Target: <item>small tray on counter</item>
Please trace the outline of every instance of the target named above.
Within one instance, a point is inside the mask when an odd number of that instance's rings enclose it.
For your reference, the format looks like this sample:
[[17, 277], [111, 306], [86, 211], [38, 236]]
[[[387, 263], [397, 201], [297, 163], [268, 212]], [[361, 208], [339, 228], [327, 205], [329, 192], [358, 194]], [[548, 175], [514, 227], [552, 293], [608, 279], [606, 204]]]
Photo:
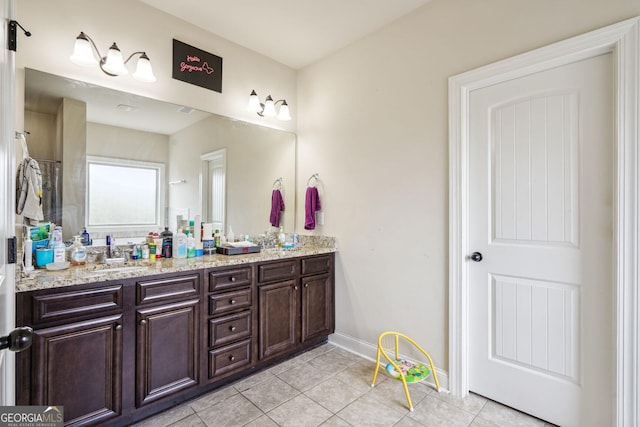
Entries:
[[260, 245], [239, 245], [225, 244], [216, 248], [217, 254], [230, 255], [234, 255], [254, 253], [260, 253]]

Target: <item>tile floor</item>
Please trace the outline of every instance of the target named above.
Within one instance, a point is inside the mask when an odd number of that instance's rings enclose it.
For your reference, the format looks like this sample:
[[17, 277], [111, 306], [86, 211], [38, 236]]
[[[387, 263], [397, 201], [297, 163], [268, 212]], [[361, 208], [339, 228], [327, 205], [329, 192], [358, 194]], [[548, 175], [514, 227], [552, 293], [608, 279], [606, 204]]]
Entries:
[[331, 427], [336, 426], [396, 426], [400, 427], [423, 426], [442, 426], [497, 427], [533, 426], [548, 427], [552, 425], [476, 395], [457, 400], [446, 393], [439, 393], [427, 383], [409, 385], [415, 411], [409, 412], [401, 384], [381, 371], [374, 388], [370, 386], [374, 363], [327, 343], [309, 352], [181, 405], [142, 422], [139, 427], [208, 427], [237, 426], [259, 427], [290, 426], [298, 427], [315, 426]]

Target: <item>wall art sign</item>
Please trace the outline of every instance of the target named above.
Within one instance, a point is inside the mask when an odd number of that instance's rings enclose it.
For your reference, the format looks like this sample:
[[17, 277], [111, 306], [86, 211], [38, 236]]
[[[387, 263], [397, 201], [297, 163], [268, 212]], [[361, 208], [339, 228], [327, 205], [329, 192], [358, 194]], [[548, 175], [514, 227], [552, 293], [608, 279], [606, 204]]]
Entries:
[[173, 38], [173, 55], [172, 78], [222, 93], [222, 58], [218, 56], [189, 45]]

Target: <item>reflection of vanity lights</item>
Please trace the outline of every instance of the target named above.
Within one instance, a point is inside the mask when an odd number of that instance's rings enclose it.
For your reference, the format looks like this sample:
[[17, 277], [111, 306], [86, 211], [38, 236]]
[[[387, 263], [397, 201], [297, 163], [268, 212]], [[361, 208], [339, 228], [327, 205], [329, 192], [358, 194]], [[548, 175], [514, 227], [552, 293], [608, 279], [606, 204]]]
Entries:
[[[285, 121], [291, 120], [288, 104], [285, 99], [274, 101], [270, 94], [267, 97], [264, 104], [260, 102], [260, 101], [254, 89], [249, 96], [248, 110], [255, 112], [262, 117], [277, 117], [277, 119]], [[275, 110], [278, 103], [281, 103], [278, 111]]]
[[[131, 75], [136, 79], [145, 82], [155, 82], [156, 79], [153, 73], [150, 61], [146, 53], [141, 51], [132, 53], [125, 61], [115, 41], [109, 49], [106, 56], [102, 56], [93, 40], [82, 31], [76, 39], [73, 53], [70, 58], [74, 64], [84, 66], [94, 66], [99, 65], [101, 70], [106, 74], [110, 76], [117, 76], [129, 74], [125, 64], [136, 55], [140, 55], [137, 62], [136, 71]], [[99, 62], [94, 55], [94, 50], [100, 59]]]

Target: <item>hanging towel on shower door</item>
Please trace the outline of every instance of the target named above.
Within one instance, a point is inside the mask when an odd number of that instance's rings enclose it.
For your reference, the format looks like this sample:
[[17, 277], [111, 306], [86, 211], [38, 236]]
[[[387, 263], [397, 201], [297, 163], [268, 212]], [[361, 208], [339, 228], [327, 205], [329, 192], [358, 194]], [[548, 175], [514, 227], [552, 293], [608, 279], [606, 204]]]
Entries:
[[285, 208], [284, 202], [281, 193], [279, 189], [274, 189], [272, 192], [272, 199], [271, 206], [270, 221], [271, 225], [275, 227], [279, 227], [280, 223], [281, 213]]
[[38, 162], [30, 157], [27, 149], [25, 136], [21, 134], [19, 139], [22, 144], [24, 158], [18, 167], [16, 187], [16, 214], [24, 216], [25, 220], [33, 225], [44, 219], [42, 207], [42, 177]]
[[308, 187], [306, 191], [305, 204], [305, 223], [304, 228], [307, 230], [314, 230], [316, 226], [316, 220], [315, 213], [321, 209], [321, 206], [318, 191], [316, 187]]

